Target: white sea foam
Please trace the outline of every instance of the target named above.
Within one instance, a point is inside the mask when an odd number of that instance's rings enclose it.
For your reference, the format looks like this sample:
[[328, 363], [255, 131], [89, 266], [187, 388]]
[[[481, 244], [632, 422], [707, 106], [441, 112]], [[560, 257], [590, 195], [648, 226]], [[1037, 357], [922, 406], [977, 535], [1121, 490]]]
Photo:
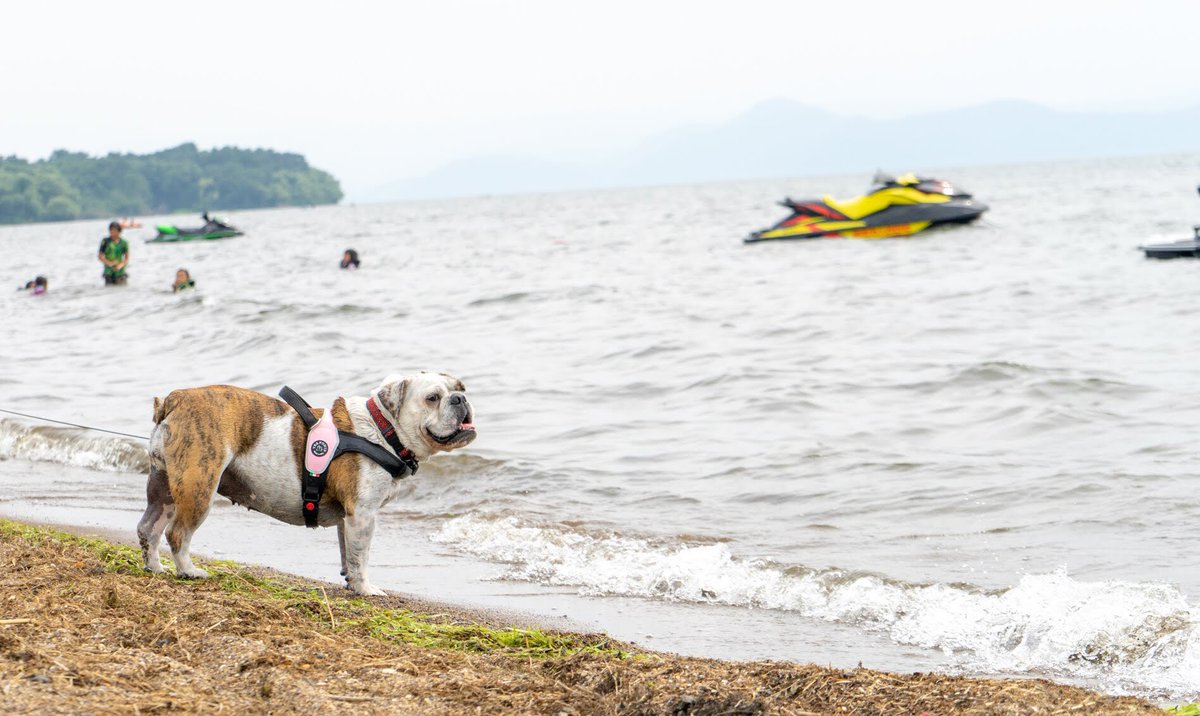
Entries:
[[145, 443], [115, 437], [94, 437], [75, 430], [52, 427], [33, 427], [13, 420], [0, 420], [0, 459], [17, 459], [38, 462], [50, 462], [112, 472], [144, 472], [150, 467]]
[[1080, 582], [1061, 572], [1023, 576], [1013, 588], [994, 592], [944, 584], [919, 585], [835, 570], [814, 570], [737, 557], [726, 543], [704, 544], [662, 541], [612, 534], [593, 534], [560, 525], [538, 525], [513, 517], [493, 518], [473, 513], [447, 520], [433, 540], [487, 560], [509, 564], [501, 578], [578, 587], [583, 594], [627, 596], [785, 610], [810, 618], [850, 624], [885, 633], [898, 643], [943, 651], [967, 669], [986, 672], [1033, 673], [1102, 682], [1111, 691], [1186, 697], [1200, 689], [1200, 638], [1192, 608], [1176, 587], [1160, 583]]

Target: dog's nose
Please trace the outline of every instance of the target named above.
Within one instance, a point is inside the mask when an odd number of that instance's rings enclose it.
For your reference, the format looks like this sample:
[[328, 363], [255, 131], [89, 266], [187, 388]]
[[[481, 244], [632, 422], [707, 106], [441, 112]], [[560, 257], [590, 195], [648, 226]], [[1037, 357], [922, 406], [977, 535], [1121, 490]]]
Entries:
[[456, 406], [461, 405], [464, 401], [463, 396], [456, 394], [450, 397], [449, 404]]

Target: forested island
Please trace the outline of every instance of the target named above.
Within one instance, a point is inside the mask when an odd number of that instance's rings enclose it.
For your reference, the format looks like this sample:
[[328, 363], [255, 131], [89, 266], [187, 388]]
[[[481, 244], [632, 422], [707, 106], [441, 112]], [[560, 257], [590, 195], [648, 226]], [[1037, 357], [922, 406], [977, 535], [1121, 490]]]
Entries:
[[327, 172], [311, 167], [302, 155], [262, 149], [219, 148], [201, 152], [193, 143], [146, 155], [112, 153], [99, 158], [59, 149], [47, 159], [31, 162], [15, 156], [0, 157], [0, 224], [203, 211], [210, 209], [227, 210], [336, 203], [344, 196], [337, 180]]

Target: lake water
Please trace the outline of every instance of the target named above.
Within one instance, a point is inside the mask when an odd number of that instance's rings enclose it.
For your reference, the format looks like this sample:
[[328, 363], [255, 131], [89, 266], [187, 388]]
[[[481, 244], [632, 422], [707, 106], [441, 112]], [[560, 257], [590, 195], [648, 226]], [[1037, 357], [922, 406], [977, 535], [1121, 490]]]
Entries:
[[[153, 229], [133, 230], [129, 286], [104, 289], [95, 255], [106, 221], [0, 227], [5, 279], [13, 289], [40, 272], [51, 279], [47, 296], [0, 292], [10, 338], [0, 346], [0, 408], [148, 436], [152, 398], [179, 387], [228, 382], [274, 394], [286, 383], [321, 406], [341, 395], [364, 395], [388, 373], [446, 369], [466, 381], [480, 436], [467, 450], [430, 460], [383, 517], [371, 557], [373, 581], [385, 588], [569, 619], [652, 648], [731, 658], [774, 658], [903, 670], [1038, 676], [1164, 699], [1196, 698], [1200, 691], [1200, 566], [1196, 456], [1200, 425], [1200, 311], [1194, 310], [1200, 261], [1147, 261], [1135, 247], [1150, 238], [1186, 238], [1199, 214], [1200, 155], [941, 170], [993, 208], [980, 223], [903, 240], [741, 243], [742, 236], [782, 218], [777, 198], [861, 193], [868, 175], [410, 203], [241, 212], [227, 217], [247, 235], [218, 242], [144, 246]], [[144, 505], [144, 443], [4, 415], [0, 421], [0, 515], [132, 531]], [[192, 542], [197, 553], [254, 562], [337, 581], [336, 532], [299, 530], [221, 502]], [[199, 289], [175, 296], [168, 289], [177, 267], [189, 268]], [[336, 269], [344, 248], [357, 248], [364, 264], [356, 273]]]

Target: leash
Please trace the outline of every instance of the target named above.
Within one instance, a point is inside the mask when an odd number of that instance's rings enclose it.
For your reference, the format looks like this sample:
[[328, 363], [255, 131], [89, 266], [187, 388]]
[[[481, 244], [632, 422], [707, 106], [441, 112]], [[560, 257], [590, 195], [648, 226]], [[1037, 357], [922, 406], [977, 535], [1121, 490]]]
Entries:
[[136, 435], [123, 432], [94, 427], [38, 416], [0, 408], [0, 412], [40, 421], [59, 424], [85, 430], [101, 432], [148, 441], [150, 439], [146, 436]]

